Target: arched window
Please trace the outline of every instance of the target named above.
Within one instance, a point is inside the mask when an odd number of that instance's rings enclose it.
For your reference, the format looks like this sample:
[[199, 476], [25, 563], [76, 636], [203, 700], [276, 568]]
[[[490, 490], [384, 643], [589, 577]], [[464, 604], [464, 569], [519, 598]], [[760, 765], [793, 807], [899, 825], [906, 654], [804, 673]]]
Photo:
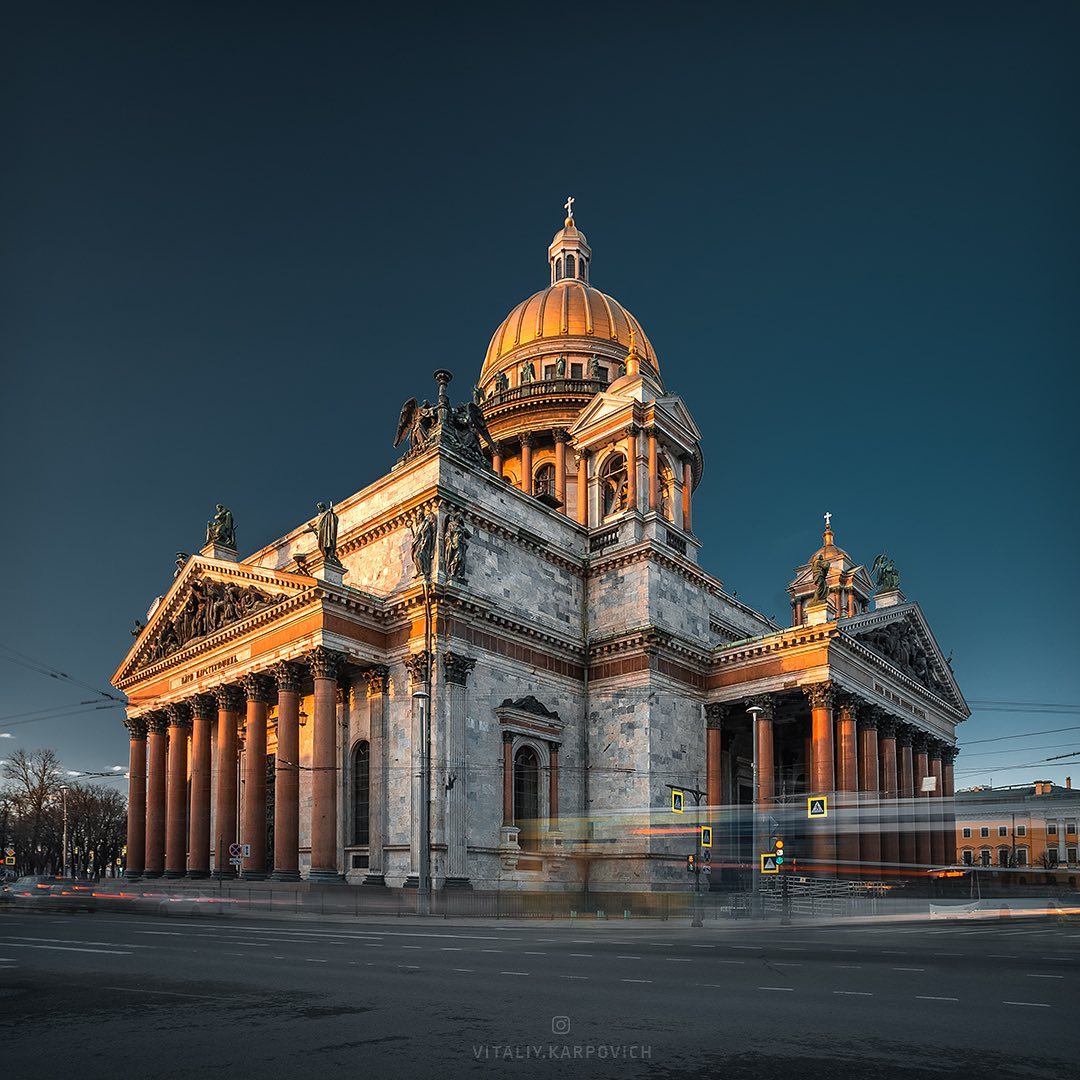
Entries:
[[584, 256], [579, 259], [579, 279], [583, 281], [587, 280], [586, 277], [587, 261]]
[[563, 261], [561, 256], [556, 259], [555, 268], [555, 280], [557, 281], [562, 279], [563, 275]]
[[532, 851], [539, 848], [540, 821], [540, 764], [535, 750], [527, 746], [521, 746], [514, 757], [513, 800], [515, 825], [519, 828], [518, 841], [522, 849]]
[[601, 494], [603, 515], [606, 516], [624, 511], [627, 507], [628, 493], [628, 473], [625, 455], [618, 453], [613, 453], [603, 462], [600, 470]]
[[541, 464], [536, 470], [534, 476], [534, 495], [539, 496], [554, 496], [556, 491], [556, 473], [554, 464], [550, 463]]
[[367, 846], [370, 841], [370, 747], [368, 741], [359, 741], [352, 752], [352, 778], [353, 812], [352, 842], [353, 846]]
[[575, 258], [573, 254], [566, 254], [566, 276], [569, 278], [576, 278], [576, 273]]

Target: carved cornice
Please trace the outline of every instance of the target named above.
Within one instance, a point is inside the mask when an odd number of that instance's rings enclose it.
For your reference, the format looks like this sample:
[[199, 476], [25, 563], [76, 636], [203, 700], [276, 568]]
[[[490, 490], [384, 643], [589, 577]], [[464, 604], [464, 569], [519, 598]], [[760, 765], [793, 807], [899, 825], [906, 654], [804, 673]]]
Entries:
[[147, 736], [147, 721], [145, 716], [137, 717], [126, 717], [123, 722], [129, 733], [131, 740], [145, 740]]
[[191, 725], [191, 710], [190, 705], [186, 702], [173, 702], [165, 706], [165, 710], [168, 715], [169, 721], [169, 726], [180, 728], [189, 728]]
[[318, 646], [307, 654], [306, 659], [313, 679], [335, 679], [345, 659], [345, 654], [322, 646]]
[[251, 703], [260, 703], [269, 704], [274, 696], [274, 683], [266, 675], [252, 672], [245, 675], [240, 680], [247, 701]]
[[243, 701], [241, 690], [238, 686], [227, 684], [215, 688], [212, 692], [216, 698], [219, 712], [239, 712]]
[[808, 685], [801, 688], [808, 700], [812, 709], [832, 709], [835, 698], [835, 686], [830, 680]]
[[444, 669], [444, 679], [451, 684], [465, 686], [469, 675], [476, 664], [476, 660], [447, 650], [443, 657]]
[[721, 729], [729, 710], [726, 703], [712, 702], [705, 705], [706, 727], [712, 729]]
[[168, 714], [163, 710], [156, 710], [144, 715], [149, 733], [155, 735], [166, 735], [168, 730], [169, 722]]
[[430, 655], [426, 650], [410, 654], [402, 660], [408, 672], [411, 684], [416, 685], [425, 683], [427, 678], [429, 666]]
[[279, 694], [283, 692], [292, 693], [299, 693], [304, 670], [299, 664], [282, 661], [275, 664], [271, 667], [270, 672], [277, 684], [277, 689]]
[[388, 694], [390, 684], [389, 669], [386, 665], [375, 665], [362, 672], [367, 682], [367, 694], [369, 698]]

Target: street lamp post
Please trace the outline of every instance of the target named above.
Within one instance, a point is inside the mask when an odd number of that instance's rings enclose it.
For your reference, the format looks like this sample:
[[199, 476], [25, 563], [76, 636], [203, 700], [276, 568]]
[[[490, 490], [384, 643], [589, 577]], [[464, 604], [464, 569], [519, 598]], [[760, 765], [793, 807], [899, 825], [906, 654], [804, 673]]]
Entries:
[[424, 690], [414, 692], [413, 699], [417, 710], [420, 730], [420, 800], [417, 911], [418, 916], [430, 914], [431, 886], [430, 863], [431, 806], [430, 797], [430, 695]]
[[752, 881], [752, 895], [751, 908], [754, 915], [759, 914], [760, 888], [760, 868], [758, 826], [759, 766], [758, 731], [758, 717], [765, 711], [760, 705], [753, 705], [746, 709], [751, 718], [752, 730], [752, 827], [751, 831], [752, 839], [751, 865]]
[[63, 816], [63, 830], [62, 843], [63, 847], [62, 860], [62, 877], [68, 877], [68, 812], [67, 797], [68, 787], [64, 784], [60, 789], [62, 794]]

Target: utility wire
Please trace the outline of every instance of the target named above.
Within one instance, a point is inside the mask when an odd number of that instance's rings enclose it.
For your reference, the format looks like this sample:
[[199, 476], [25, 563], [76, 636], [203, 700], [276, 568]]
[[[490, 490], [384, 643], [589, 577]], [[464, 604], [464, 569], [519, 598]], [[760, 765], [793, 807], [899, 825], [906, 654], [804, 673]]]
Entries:
[[55, 679], [68, 682], [96, 694], [102, 698], [122, 704], [127, 704], [123, 698], [76, 679], [66, 673], [26, 655], [6, 645], [0, 644], [0, 650], [13, 655], [0, 657], [10, 662]]
[[114, 710], [120, 708], [119, 704], [102, 703], [91, 706], [73, 709], [69, 712], [60, 712], [53, 715], [31, 718], [33, 719], [20, 720], [10, 723], [5, 722], [4, 727], [22, 726], [43, 721], [53, 720], [69, 716], [82, 715], [91, 712], [106, 710]]
[[1035, 732], [1028, 732], [1012, 735], [968, 741], [963, 742], [963, 747], [993, 742], [997, 742], [1040, 735], [1080, 730], [1080, 726], [1072, 726], [1055, 729], [1046, 729]]

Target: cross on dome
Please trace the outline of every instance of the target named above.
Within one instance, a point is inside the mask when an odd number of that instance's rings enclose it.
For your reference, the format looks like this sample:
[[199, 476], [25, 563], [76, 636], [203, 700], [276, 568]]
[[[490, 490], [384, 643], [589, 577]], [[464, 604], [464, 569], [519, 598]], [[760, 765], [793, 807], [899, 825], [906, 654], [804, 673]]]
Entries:
[[564, 205], [567, 212], [567, 225], [573, 221], [573, 206], [575, 199], [571, 194]]

